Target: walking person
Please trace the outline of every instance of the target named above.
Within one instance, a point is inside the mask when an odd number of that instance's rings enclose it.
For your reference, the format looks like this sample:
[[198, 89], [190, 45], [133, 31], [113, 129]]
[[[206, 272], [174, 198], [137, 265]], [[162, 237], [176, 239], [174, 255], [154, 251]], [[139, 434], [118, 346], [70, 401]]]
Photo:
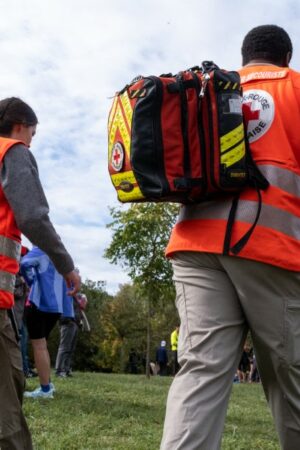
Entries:
[[75, 352], [78, 334], [79, 330], [86, 331], [90, 331], [90, 327], [84, 312], [87, 305], [87, 299], [86, 295], [82, 293], [78, 293], [73, 298], [73, 311], [64, 311], [59, 321], [60, 335], [60, 340], [55, 365], [56, 375], [60, 377], [72, 377], [72, 360]]
[[237, 370], [239, 378], [239, 382], [242, 383], [248, 382], [250, 379], [250, 360], [251, 362], [249, 347], [245, 344]]
[[[240, 72], [243, 89], [243, 110], [253, 158], [271, 185], [262, 193], [262, 206], [259, 220], [247, 243], [237, 256], [230, 248], [229, 255], [222, 255], [227, 221], [232, 203], [232, 197], [213, 200], [196, 205], [182, 206], [178, 221], [173, 230], [166, 254], [172, 259], [177, 296], [177, 306], [181, 322], [178, 355], [181, 369], [175, 378], [169, 391], [161, 450], [217, 450], [221, 448], [221, 439], [233, 378], [240, 359], [247, 332], [251, 331], [259, 371], [265, 394], [272, 413], [282, 450], [298, 450], [300, 443], [300, 313], [300, 136], [299, 132], [300, 114], [300, 74], [289, 68], [293, 47], [287, 32], [274, 24], [254, 28], [245, 37], [242, 46], [243, 67]], [[248, 188], [241, 193], [234, 223], [231, 245], [235, 244], [253, 224], [257, 210], [257, 196], [254, 189]]]
[[39, 179], [36, 161], [29, 148], [32, 138], [35, 134], [38, 121], [37, 117], [31, 107], [21, 100], [15, 97], [0, 100], [0, 214], [5, 220], [0, 220], [0, 269], [1, 273], [0, 284], [0, 396], [1, 400], [0, 409], [0, 448], [4, 450], [32, 450], [31, 436], [22, 409], [24, 382], [21, 353], [8, 314], [14, 303], [14, 288], [15, 276], [19, 269], [19, 260], [21, 248], [21, 232], [32, 242], [39, 246], [50, 256], [58, 271], [63, 275], [71, 289], [72, 294], [76, 293], [80, 286], [80, 278], [74, 270], [74, 263], [57, 234], [49, 218], [49, 208]]
[[168, 360], [168, 355], [166, 347], [166, 341], [162, 340], [158, 349], [157, 347], [156, 354], [156, 363], [159, 368], [158, 373], [158, 375], [162, 376], [166, 376], [167, 374]]
[[50, 379], [51, 367], [47, 343], [50, 334], [63, 312], [68, 316], [74, 315], [73, 304], [72, 297], [67, 295], [67, 287], [64, 278], [56, 270], [49, 257], [41, 250], [37, 247], [35, 247], [21, 260], [21, 272], [30, 288], [29, 299], [29, 306], [26, 307], [26, 320], [29, 336], [33, 349], [34, 360], [40, 383], [40, 387], [31, 392], [26, 390], [24, 396], [30, 398], [52, 398], [55, 391], [54, 386]]
[[258, 383], [260, 382], [260, 378], [257, 366], [256, 357], [254, 352], [253, 354], [251, 367], [250, 374], [250, 382], [253, 383]]

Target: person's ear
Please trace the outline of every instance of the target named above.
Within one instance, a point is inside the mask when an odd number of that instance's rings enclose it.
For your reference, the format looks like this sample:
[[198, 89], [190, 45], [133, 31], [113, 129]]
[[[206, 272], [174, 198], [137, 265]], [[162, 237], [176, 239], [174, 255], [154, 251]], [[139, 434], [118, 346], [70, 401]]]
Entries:
[[288, 67], [292, 57], [292, 53], [293, 52], [289, 51], [286, 56], [286, 66]]
[[22, 128], [22, 124], [17, 124], [19, 123], [15, 124], [14, 124], [12, 128], [12, 133], [16, 133], [14, 132], [18, 133], [20, 132]]

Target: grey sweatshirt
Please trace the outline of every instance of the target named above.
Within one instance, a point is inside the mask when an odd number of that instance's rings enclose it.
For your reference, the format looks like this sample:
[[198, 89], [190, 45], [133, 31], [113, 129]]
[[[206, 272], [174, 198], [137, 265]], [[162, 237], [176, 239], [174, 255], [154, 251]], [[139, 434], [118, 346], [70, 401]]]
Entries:
[[31, 242], [42, 250], [49, 256], [59, 273], [65, 274], [74, 269], [74, 264], [72, 259], [55, 230], [49, 218], [49, 207], [39, 177], [37, 164], [33, 155], [28, 148], [21, 144], [17, 144], [10, 149], [6, 154], [0, 172], [0, 180], [5, 196], [13, 211], [17, 225], [20, 230]]

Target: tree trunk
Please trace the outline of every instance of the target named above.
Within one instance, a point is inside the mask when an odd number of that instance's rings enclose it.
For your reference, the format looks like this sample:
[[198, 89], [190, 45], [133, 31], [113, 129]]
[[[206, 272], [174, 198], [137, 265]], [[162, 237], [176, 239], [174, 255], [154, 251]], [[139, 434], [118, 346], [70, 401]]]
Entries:
[[124, 343], [124, 338], [121, 338], [122, 346], [121, 344], [120, 353], [120, 372], [123, 373], [125, 372], [125, 360]]
[[146, 377], [149, 378], [150, 378], [150, 353], [151, 333], [151, 297], [149, 294], [147, 297], [147, 339], [146, 358]]

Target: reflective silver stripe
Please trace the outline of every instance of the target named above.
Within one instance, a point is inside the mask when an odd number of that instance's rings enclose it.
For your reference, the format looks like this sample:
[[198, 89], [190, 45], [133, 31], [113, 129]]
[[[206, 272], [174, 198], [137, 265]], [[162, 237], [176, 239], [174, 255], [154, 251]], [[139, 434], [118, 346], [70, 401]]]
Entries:
[[9, 292], [13, 294], [14, 293], [15, 279], [15, 275], [12, 274], [8, 272], [2, 271], [0, 269], [0, 290], [8, 291]]
[[228, 198], [221, 201], [213, 201], [203, 202], [199, 204], [195, 205], [190, 205], [182, 206], [180, 210], [178, 219], [178, 223], [185, 220], [189, 220], [206, 219], [210, 220], [217, 219], [222, 219], [227, 220], [229, 212], [232, 202], [232, 198]]
[[[285, 234], [300, 241], [300, 218], [291, 213], [279, 208], [265, 204], [263, 204], [258, 224]], [[209, 220], [220, 219], [227, 220], [231, 205], [232, 200], [230, 197], [221, 201], [210, 201], [201, 203], [197, 205], [190, 205], [182, 207], [179, 215], [178, 222], [185, 220], [198, 220], [196, 219]], [[296, 197], [296, 202], [299, 202], [300, 196], [300, 176], [285, 168], [280, 168], [273, 165], [259, 165], [259, 169], [266, 177], [271, 185], [280, 189]], [[257, 209], [257, 201], [239, 200], [238, 209], [236, 215], [236, 220], [252, 224], [254, 221]]]
[[[276, 207], [264, 204], [263, 204], [260, 216], [257, 224], [266, 227], [285, 234], [295, 239], [300, 240], [300, 218], [286, 211]], [[239, 203], [236, 219], [243, 222], [253, 223], [257, 209], [257, 202], [251, 201], [246, 201], [244, 200]]]
[[16, 260], [19, 261], [21, 250], [21, 243], [15, 241], [2, 235], [0, 235], [0, 255], [2, 255]]
[[259, 165], [259, 169], [264, 175], [267, 179], [271, 185], [279, 188], [289, 193], [290, 194], [300, 198], [300, 176], [293, 172], [285, 168], [280, 168], [276, 166], [272, 165]]
[[[260, 225], [285, 234], [300, 241], [300, 218], [288, 212], [270, 205], [263, 204], [258, 223]], [[231, 204], [231, 199], [225, 199], [227, 200], [215, 202], [217, 201], [206, 202], [195, 206], [182, 206], [178, 221], [179, 222], [186, 220], [198, 220], [196, 219], [209, 220], [220, 219], [227, 220]], [[240, 200], [238, 204], [238, 209], [236, 215], [236, 220], [239, 221], [253, 224], [257, 210], [257, 201]]]
[[[197, 205], [186, 206], [182, 208], [182, 212], [179, 217], [179, 221], [184, 220], [193, 220], [193, 218], [222, 219], [226, 219], [228, 216], [228, 208], [230, 208], [231, 203], [231, 199], [229, 198], [221, 201], [213, 201], [203, 202]], [[260, 171], [264, 174], [271, 185], [280, 189], [296, 197], [300, 198], [300, 176], [289, 170], [270, 165], [260, 165], [259, 167]], [[220, 203], [222, 207], [220, 212]], [[184, 216], [182, 217], [183, 212], [184, 210]]]

